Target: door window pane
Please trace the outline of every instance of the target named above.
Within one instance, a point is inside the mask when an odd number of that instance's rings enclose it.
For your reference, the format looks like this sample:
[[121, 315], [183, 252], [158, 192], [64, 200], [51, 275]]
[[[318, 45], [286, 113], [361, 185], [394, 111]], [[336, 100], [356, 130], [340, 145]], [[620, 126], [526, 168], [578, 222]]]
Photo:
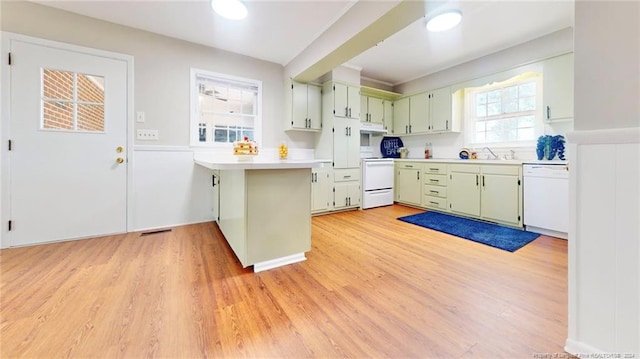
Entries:
[[44, 69], [42, 79], [43, 97], [47, 99], [51, 99], [72, 100], [74, 91], [73, 76], [75, 75], [71, 72], [67, 72], [55, 70]]
[[80, 102], [85, 102], [97, 104], [104, 104], [104, 77], [81, 74], [77, 74], [78, 100]]
[[41, 100], [42, 112], [41, 129], [89, 132], [105, 132], [105, 124], [104, 77], [92, 75], [49, 69], [42, 69]]
[[91, 131], [104, 132], [104, 105], [90, 105], [78, 104], [77, 111], [77, 130], [82, 131]]
[[74, 120], [73, 103], [57, 101], [43, 101], [43, 120], [42, 127], [46, 129], [74, 130]]

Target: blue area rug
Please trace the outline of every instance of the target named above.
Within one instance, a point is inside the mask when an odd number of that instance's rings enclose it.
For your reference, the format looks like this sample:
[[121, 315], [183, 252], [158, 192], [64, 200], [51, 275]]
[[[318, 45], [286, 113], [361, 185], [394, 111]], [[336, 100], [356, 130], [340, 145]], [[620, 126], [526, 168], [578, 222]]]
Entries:
[[515, 251], [537, 238], [541, 234], [511, 228], [503, 226], [444, 214], [436, 212], [426, 212], [398, 218], [399, 220], [474, 241], [480, 243], [511, 252]]

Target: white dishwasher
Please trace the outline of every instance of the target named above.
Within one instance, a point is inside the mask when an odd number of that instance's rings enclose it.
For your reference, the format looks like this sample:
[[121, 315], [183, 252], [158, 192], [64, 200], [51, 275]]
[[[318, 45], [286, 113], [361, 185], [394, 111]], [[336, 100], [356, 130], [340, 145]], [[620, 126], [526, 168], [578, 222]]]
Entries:
[[566, 164], [523, 164], [523, 170], [524, 184], [523, 188], [524, 216], [524, 223], [527, 230], [556, 237], [567, 239], [569, 222], [569, 203], [568, 168]]

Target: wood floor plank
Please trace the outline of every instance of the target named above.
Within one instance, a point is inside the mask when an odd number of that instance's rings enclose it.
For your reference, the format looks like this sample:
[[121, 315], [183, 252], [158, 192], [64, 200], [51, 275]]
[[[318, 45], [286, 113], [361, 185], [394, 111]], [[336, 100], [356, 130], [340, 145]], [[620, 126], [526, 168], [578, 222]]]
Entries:
[[268, 358], [376, 358], [380, 357], [405, 358], [530, 358], [535, 353], [561, 353], [567, 333], [567, 241], [543, 235], [514, 254], [400, 221], [395, 218], [420, 212], [412, 208], [396, 205], [379, 208], [317, 216], [312, 219], [312, 249], [307, 255], [307, 261], [259, 273], [242, 267], [214, 222], [175, 227], [172, 231], [145, 236], [135, 233], [29, 247], [0, 250], [0, 358], [48, 358], [55, 357], [134, 358], [151, 357], [180, 358], [225, 357]]

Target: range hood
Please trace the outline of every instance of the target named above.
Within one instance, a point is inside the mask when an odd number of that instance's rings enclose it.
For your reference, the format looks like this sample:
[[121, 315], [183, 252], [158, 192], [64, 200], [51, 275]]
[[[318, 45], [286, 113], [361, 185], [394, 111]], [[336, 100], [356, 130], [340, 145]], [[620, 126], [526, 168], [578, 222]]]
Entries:
[[370, 133], [374, 135], [378, 135], [387, 134], [387, 131], [382, 124], [362, 123], [361, 122], [360, 131], [362, 133]]

